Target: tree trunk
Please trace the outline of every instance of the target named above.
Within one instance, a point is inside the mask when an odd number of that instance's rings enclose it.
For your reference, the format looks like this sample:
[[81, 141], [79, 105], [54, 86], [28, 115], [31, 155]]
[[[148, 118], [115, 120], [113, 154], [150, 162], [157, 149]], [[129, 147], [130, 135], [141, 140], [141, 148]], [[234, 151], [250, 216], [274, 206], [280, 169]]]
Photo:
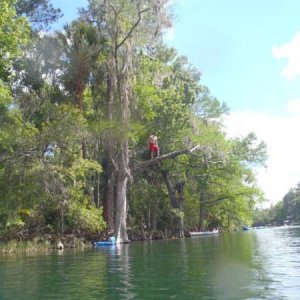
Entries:
[[183, 202], [184, 204], [184, 188], [185, 182], [183, 181], [179, 181], [175, 186], [176, 190], [178, 194], [178, 198], [177, 201], [179, 208], [179, 209], [182, 214], [180, 215], [179, 226], [179, 234], [181, 238], [184, 237], [184, 217], [183, 213], [184, 209]]
[[199, 220], [200, 231], [204, 231], [206, 230], [205, 226], [206, 210], [206, 193], [203, 191], [201, 191], [200, 194], [199, 203], [200, 205]]
[[126, 231], [127, 203], [127, 199], [126, 195], [127, 189], [127, 184], [128, 178], [120, 175], [117, 181], [116, 200], [115, 213], [116, 211], [115, 218], [115, 230], [114, 230], [117, 237], [117, 243], [127, 243], [128, 241], [128, 236]]
[[[108, 50], [107, 71], [110, 82], [108, 82], [108, 88], [111, 94], [108, 104], [112, 104], [111, 99], [113, 99], [114, 114], [117, 120], [121, 125], [121, 129], [117, 136], [118, 142], [114, 145], [117, 145], [120, 152], [116, 160], [116, 168], [114, 165], [115, 187], [116, 191], [115, 196], [115, 216], [114, 229], [118, 243], [128, 242], [128, 238], [126, 230], [127, 206], [127, 186], [130, 176], [128, 145], [128, 139], [130, 116], [130, 105], [133, 101], [132, 94], [132, 86], [134, 82], [135, 73], [133, 60], [135, 51], [140, 49], [146, 45], [144, 41], [140, 42], [140, 36], [141, 30], [136, 36], [135, 34], [141, 24], [147, 30], [147, 18], [143, 19], [146, 23], [140, 24], [142, 20], [142, 15], [147, 13], [153, 8], [152, 12], [157, 12], [157, 14], [152, 22], [154, 24], [160, 19], [159, 8], [163, 11], [164, 3], [159, 3], [155, 5], [148, 1], [142, 2], [136, 1], [122, 2], [108, 1], [95, 1], [94, 9], [99, 5], [99, 15], [101, 22], [101, 27], [108, 28], [108, 35], [104, 38], [108, 39]], [[134, 13], [131, 16], [131, 26], [125, 25], [121, 15], [127, 12], [121, 8], [129, 6]], [[110, 182], [111, 176], [107, 178], [106, 184]], [[155, 35], [155, 31], [148, 32]], [[106, 176], [110, 176], [109, 171]]]
[[128, 172], [129, 172], [128, 165], [128, 143], [126, 140], [121, 146], [121, 154], [119, 160], [119, 166], [118, 170], [119, 170], [116, 183], [117, 183], [116, 192], [115, 215], [115, 232], [117, 239], [117, 243], [128, 243], [128, 236], [126, 231], [127, 207], [127, 194]]
[[169, 171], [167, 170], [162, 170], [162, 176], [166, 185], [168, 192], [170, 203], [173, 209], [174, 208], [178, 208], [178, 205], [175, 194], [175, 190], [173, 188], [169, 178]]
[[[108, 226], [109, 230], [113, 230], [115, 221], [114, 218], [114, 211], [115, 207], [114, 202], [115, 204], [114, 198], [115, 194], [114, 181], [114, 174], [113, 157], [112, 159], [113, 153], [113, 143], [110, 136], [105, 138], [104, 147], [104, 157], [103, 161], [104, 179], [103, 206], [104, 207], [103, 211], [104, 219]], [[112, 80], [108, 74], [107, 81], [107, 95], [106, 93], [107, 101], [107, 105], [106, 116], [108, 121], [111, 122], [113, 118], [113, 106], [114, 100], [113, 93]]]
[[[76, 104], [81, 113], [83, 112], [83, 95], [85, 87], [85, 85], [84, 78], [85, 74], [83, 71], [83, 78], [78, 78], [76, 82]], [[87, 148], [86, 141], [84, 140], [82, 140], [82, 156], [85, 160], [87, 157]]]
[[111, 157], [109, 153], [109, 149], [108, 148], [105, 152], [105, 157], [103, 165], [104, 173], [104, 181], [103, 202], [103, 211], [104, 219], [106, 222], [110, 231], [114, 228], [114, 196], [115, 194], [114, 189], [114, 185], [113, 166], [111, 161]]
[[[169, 171], [167, 170], [162, 170], [162, 176], [166, 185], [168, 192], [169, 197], [172, 208], [178, 209], [182, 214], [183, 210], [183, 194], [184, 184], [186, 184], [182, 181], [177, 183], [174, 189], [170, 181], [169, 176]], [[184, 217], [181, 213], [177, 224], [175, 224], [176, 230], [176, 234], [178, 229], [179, 233], [179, 237], [184, 237]], [[176, 190], [178, 194], [178, 197], [176, 197]]]

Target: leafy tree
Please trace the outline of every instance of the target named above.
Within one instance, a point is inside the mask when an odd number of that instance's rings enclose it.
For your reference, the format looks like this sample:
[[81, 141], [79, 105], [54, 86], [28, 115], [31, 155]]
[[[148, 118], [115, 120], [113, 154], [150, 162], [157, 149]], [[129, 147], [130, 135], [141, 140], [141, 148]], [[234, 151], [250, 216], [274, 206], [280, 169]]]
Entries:
[[[37, 231], [47, 226], [55, 232], [62, 232], [69, 227], [84, 233], [99, 233], [105, 226], [100, 209], [94, 207], [91, 197], [93, 186], [92, 177], [100, 172], [101, 168], [96, 162], [89, 160], [82, 160], [78, 154], [80, 141], [88, 136], [85, 120], [71, 105], [61, 105], [69, 99], [60, 88], [61, 87], [57, 71], [60, 54], [56, 41], [53, 37], [44, 37], [34, 36], [34, 40], [27, 48], [23, 58], [15, 62], [15, 69], [18, 80], [13, 88], [15, 99], [11, 98], [7, 90], [1, 85], [1, 109], [5, 114], [1, 115], [1, 140], [0, 144], [1, 152], [0, 165], [1, 175], [1, 222], [7, 233], [13, 235], [22, 233], [24, 230]], [[86, 218], [87, 213], [91, 216]]]
[[[200, 75], [188, 62], [186, 58], [178, 55], [176, 50], [163, 45], [161, 37], [164, 29], [170, 25], [170, 2], [163, 0], [90, 0], [88, 8], [81, 10], [80, 18], [69, 25], [62, 31], [52, 35], [32, 33], [30, 43], [23, 45], [25, 40], [16, 35], [16, 45], [3, 51], [10, 54], [8, 62], [3, 55], [0, 60], [5, 71], [1, 79], [9, 79], [9, 66], [13, 63], [14, 75], [10, 88], [13, 92], [11, 96], [7, 85], [0, 81], [0, 179], [0, 220], [2, 232], [24, 238], [26, 233], [47, 231], [61, 233], [73, 231], [88, 236], [99, 233], [106, 225], [102, 217], [102, 208], [108, 228], [114, 230], [119, 242], [127, 242], [127, 226], [132, 238], [138, 233], [145, 238], [165, 237], [177, 234], [183, 235], [183, 231], [191, 227], [212, 228], [218, 226], [231, 229], [250, 221], [255, 202], [261, 195], [255, 183], [253, 168], [264, 163], [265, 155], [265, 144], [258, 142], [254, 134], [238, 139], [228, 139], [223, 131], [221, 116], [229, 111], [227, 106], [211, 96], [208, 89], [199, 83]], [[27, 15], [33, 23], [42, 20], [44, 27], [59, 14], [46, 0], [18, 0], [16, 5], [19, 15]], [[160, 157], [150, 160], [146, 149], [147, 139], [152, 129], [157, 132], [162, 153]], [[14, 9], [14, 3], [7, 0], [8, 6], [7, 15], [11, 22], [24, 19], [18, 17]], [[289, 194], [286, 203], [288, 208], [293, 201]], [[40, 15], [42, 7], [45, 13]]]
[[101, 45], [97, 38], [97, 34], [93, 26], [86, 24], [81, 21], [74, 21], [71, 25], [67, 25], [62, 32], [57, 32], [58, 39], [58, 43], [61, 44], [62, 50], [62, 59], [61, 63], [64, 85], [66, 89], [75, 100], [77, 106], [80, 111], [83, 111], [83, 95], [93, 63], [96, 59], [101, 49]]
[[[14, 126], [13, 130], [20, 128], [20, 136], [16, 140], [14, 144], [10, 143], [10, 147], [6, 152], [10, 151], [2, 163], [2, 172], [1, 191], [2, 207], [7, 207], [6, 211], [3, 211], [1, 219], [7, 228], [12, 224], [12, 215], [17, 221], [19, 217], [18, 212], [25, 209], [29, 211], [27, 219], [22, 226], [18, 223], [18, 230], [39, 230], [45, 226], [49, 226], [55, 232], [63, 232], [68, 228], [89, 234], [99, 232], [104, 229], [105, 224], [101, 216], [101, 211], [95, 208], [90, 192], [93, 187], [93, 182], [89, 179], [95, 174], [102, 170], [96, 162], [89, 160], [85, 160], [80, 157], [80, 141], [85, 135], [85, 129], [84, 120], [76, 109], [69, 106], [56, 107], [55, 117], [43, 124], [40, 130], [28, 124]], [[84, 217], [90, 212], [90, 217], [83, 221]], [[51, 145], [45, 149], [44, 144]], [[14, 138], [18, 137], [15, 131]]]
[[[288, 221], [288, 224], [295, 223], [299, 223], [300, 219], [300, 188], [299, 190], [300, 184], [295, 187], [290, 189], [280, 202], [278, 202], [275, 206], [265, 210], [269, 224], [284, 225], [284, 221]], [[257, 212], [256, 216], [256, 223], [261, 223], [266, 224], [265, 220], [260, 216], [261, 212]]]
[[166, 19], [162, 22], [167, 7], [165, 2], [161, 1], [152, 1], [142, 0], [134, 2], [119, 0], [110, 1], [92, 0], [87, 11], [83, 12], [83, 17], [95, 24], [98, 29], [106, 33], [107, 49], [107, 71], [111, 93], [108, 95], [107, 102], [114, 107], [115, 119], [120, 125], [116, 144], [118, 151], [114, 160], [116, 163], [116, 178], [115, 182], [116, 186], [115, 195], [115, 219], [114, 226], [118, 241], [122, 242], [127, 240], [126, 226], [127, 206], [127, 184], [130, 177], [129, 158], [129, 138], [128, 134], [130, 126], [130, 110], [134, 100], [132, 96], [135, 67], [135, 51], [138, 49], [144, 49], [156, 34], [161, 32], [160, 27], [165, 24]]
[[20, 46], [27, 41], [28, 37], [29, 30], [29, 26], [25, 18], [17, 16], [13, 0], [2, 0], [1, 4], [0, 21], [0, 80], [7, 80], [10, 74], [9, 70], [11, 66], [12, 61], [20, 52]]
[[[197, 188], [199, 195], [199, 224], [190, 223], [191, 228], [198, 225], [202, 231], [209, 227], [213, 227], [220, 226], [229, 228], [239, 226], [242, 222], [249, 221], [255, 202], [261, 197], [261, 193], [256, 186], [254, 176], [251, 167], [252, 164], [264, 162], [265, 158], [265, 148], [264, 144], [257, 144], [255, 136], [251, 134], [242, 140], [227, 140], [217, 123], [205, 123], [203, 124], [199, 123], [201, 134], [198, 138], [200, 143], [206, 145], [204, 149], [202, 157], [191, 157], [188, 164], [190, 169], [190, 177], [197, 182]], [[209, 224], [209, 217], [213, 221]]]

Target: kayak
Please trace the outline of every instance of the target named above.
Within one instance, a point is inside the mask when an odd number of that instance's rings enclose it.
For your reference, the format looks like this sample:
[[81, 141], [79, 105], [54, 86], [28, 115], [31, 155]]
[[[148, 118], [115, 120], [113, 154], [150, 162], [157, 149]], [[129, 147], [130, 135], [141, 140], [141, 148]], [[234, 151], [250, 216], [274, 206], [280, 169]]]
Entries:
[[108, 246], [112, 246], [116, 244], [116, 242], [115, 237], [111, 237], [106, 241], [101, 241], [93, 242], [93, 244], [95, 247]]
[[116, 244], [114, 243], [113, 243], [110, 241], [97, 241], [99, 242], [95, 242], [93, 243], [95, 247], [106, 246], [111, 246]]

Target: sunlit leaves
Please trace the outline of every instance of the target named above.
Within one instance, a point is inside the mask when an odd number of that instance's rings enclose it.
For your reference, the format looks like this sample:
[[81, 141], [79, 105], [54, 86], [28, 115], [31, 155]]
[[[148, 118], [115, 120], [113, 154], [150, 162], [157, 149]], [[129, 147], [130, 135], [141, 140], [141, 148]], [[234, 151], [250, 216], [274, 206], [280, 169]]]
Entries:
[[106, 225], [103, 219], [102, 214], [102, 210], [98, 208], [91, 206], [89, 207], [81, 205], [75, 202], [72, 202], [67, 209], [66, 216], [66, 224], [75, 230], [75, 231], [83, 233], [83, 232], [91, 234], [98, 234], [105, 229]]
[[26, 42], [28, 38], [29, 30], [29, 26], [25, 18], [21, 17], [17, 17], [16, 12], [14, 6], [15, 1], [11, 0], [1, 0], [0, 23], [0, 79], [7, 79], [9, 74], [8, 69], [12, 61], [17, 54], [20, 53], [20, 45]]

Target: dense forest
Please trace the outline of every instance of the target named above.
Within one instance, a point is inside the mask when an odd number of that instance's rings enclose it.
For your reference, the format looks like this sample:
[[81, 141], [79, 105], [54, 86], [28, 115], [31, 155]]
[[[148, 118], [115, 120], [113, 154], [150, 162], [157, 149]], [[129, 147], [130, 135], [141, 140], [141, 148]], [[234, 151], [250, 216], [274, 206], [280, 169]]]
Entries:
[[[256, 203], [265, 199], [256, 183], [255, 168], [266, 163], [266, 147], [252, 132], [243, 137], [231, 138], [226, 135], [221, 119], [230, 112], [228, 107], [210, 94], [208, 87], [201, 85], [201, 74], [183, 57], [163, 42], [164, 34], [172, 25], [172, 0], [89, 0], [88, 8], [82, 8], [78, 18], [57, 32], [50, 31], [49, 26], [61, 16], [60, 10], [53, 7], [49, 0], [1, 0], [0, 24], [0, 240], [20, 239], [24, 240], [47, 234], [73, 234], [91, 240], [113, 231], [120, 243], [136, 239], [151, 239], [181, 236], [190, 229], [206, 230], [219, 227], [225, 230], [232, 230], [252, 221]], [[154, 131], [157, 135], [161, 156], [151, 160], [147, 146], [148, 138]], [[293, 198], [287, 195], [287, 204]]]

